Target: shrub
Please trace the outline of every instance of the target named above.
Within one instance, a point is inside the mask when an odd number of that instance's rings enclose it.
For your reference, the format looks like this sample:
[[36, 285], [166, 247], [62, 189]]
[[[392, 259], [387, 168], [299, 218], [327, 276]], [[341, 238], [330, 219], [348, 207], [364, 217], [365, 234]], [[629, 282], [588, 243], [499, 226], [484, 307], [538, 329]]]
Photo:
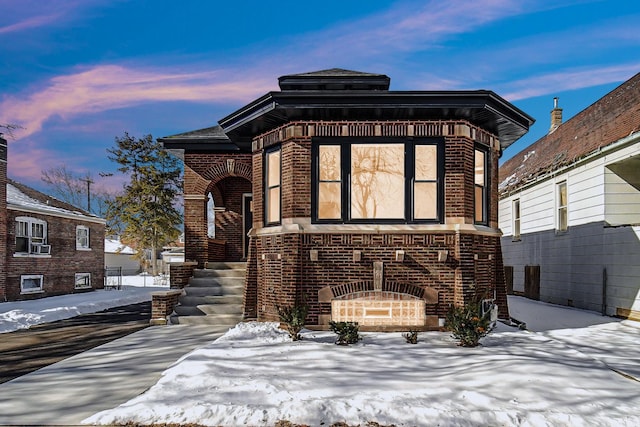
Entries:
[[402, 335], [405, 339], [407, 343], [413, 344], [417, 344], [418, 340], [418, 331], [414, 330], [410, 330], [407, 332], [402, 334]]
[[482, 315], [480, 309], [480, 304], [476, 303], [471, 303], [461, 307], [452, 307], [447, 314], [445, 325], [447, 329], [451, 331], [453, 338], [457, 339], [460, 346], [467, 347], [474, 347], [479, 345], [479, 340], [488, 334], [493, 330], [494, 326], [491, 321], [491, 312], [489, 311]]
[[276, 305], [276, 307], [280, 321], [286, 325], [286, 329], [293, 341], [301, 340], [302, 338], [300, 331], [304, 328], [305, 322], [308, 312], [308, 306], [303, 303], [297, 303], [292, 306], [281, 307]]
[[329, 324], [330, 329], [335, 333], [338, 334], [338, 338], [335, 343], [338, 345], [347, 345], [356, 343], [362, 339], [359, 333], [359, 326], [357, 322], [338, 322], [330, 321]]

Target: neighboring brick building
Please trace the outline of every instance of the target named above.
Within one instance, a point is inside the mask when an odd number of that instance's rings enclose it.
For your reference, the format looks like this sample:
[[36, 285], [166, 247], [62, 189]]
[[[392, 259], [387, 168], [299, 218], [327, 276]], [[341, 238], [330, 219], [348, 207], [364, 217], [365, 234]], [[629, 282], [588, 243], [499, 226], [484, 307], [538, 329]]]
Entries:
[[2, 181], [0, 185], [0, 223], [2, 239], [0, 247], [0, 301], [22, 300], [91, 290], [103, 287], [105, 221], [84, 211], [18, 183], [7, 179], [6, 154], [6, 140], [0, 137], [0, 177]]
[[[476, 298], [496, 299], [503, 317], [508, 316], [497, 215], [497, 162], [501, 151], [527, 132], [533, 119], [491, 91], [390, 91], [388, 76], [336, 69], [279, 78], [280, 90], [265, 95], [218, 122], [220, 126], [160, 139], [165, 147], [185, 159], [185, 258], [201, 265], [223, 255], [227, 260], [247, 258], [248, 271], [245, 293], [245, 316], [262, 320], [277, 320], [276, 307], [304, 300], [310, 307], [307, 324], [325, 326], [329, 320], [357, 320], [361, 325], [379, 328], [402, 327], [436, 327], [452, 305], [461, 305]], [[215, 206], [215, 234], [207, 228], [207, 200], [210, 194]], [[250, 240], [243, 240], [245, 230], [250, 232]]]
[[548, 134], [508, 160], [500, 169], [500, 227], [504, 233], [502, 240], [505, 261], [515, 292], [521, 292], [530, 298], [597, 311], [605, 314], [640, 319], [640, 74], [637, 74], [563, 124], [557, 102], [551, 113], [552, 125]]

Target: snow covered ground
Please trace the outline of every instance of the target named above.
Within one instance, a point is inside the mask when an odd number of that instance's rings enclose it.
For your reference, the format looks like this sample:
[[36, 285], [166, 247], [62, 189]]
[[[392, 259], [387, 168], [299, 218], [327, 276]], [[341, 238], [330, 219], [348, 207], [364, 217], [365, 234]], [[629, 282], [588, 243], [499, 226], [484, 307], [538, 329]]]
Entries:
[[313, 426], [328, 425], [341, 421], [355, 426], [370, 421], [401, 426], [640, 426], [640, 323], [615, 319], [588, 312], [536, 302], [517, 297], [509, 297], [513, 316], [526, 322], [531, 331], [522, 331], [502, 325], [485, 339], [481, 348], [459, 348], [447, 333], [423, 332], [417, 345], [407, 344], [400, 333], [364, 333], [361, 343], [347, 347], [333, 345], [335, 335], [329, 332], [304, 332], [304, 340], [294, 343], [274, 324], [241, 323], [219, 339], [186, 355], [165, 372], [159, 382], [143, 394], [118, 407], [92, 416], [85, 423], [110, 424], [132, 421], [143, 423], [195, 423], [214, 426], [274, 425], [279, 419]]
[[154, 277], [141, 275], [135, 276], [122, 276], [122, 290], [99, 290], [90, 292], [43, 298], [29, 301], [6, 302], [0, 303], [0, 333], [10, 332], [15, 330], [28, 328], [34, 325], [73, 317], [82, 314], [98, 312], [109, 308], [142, 302], [151, 300], [151, 292], [168, 289], [168, 285], [162, 286], [154, 285]]
[[[640, 322], [624, 321], [585, 311], [536, 302], [518, 297], [510, 297], [510, 314], [526, 323], [529, 331], [522, 331], [502, 325], [483, 341], [483, 346], [473, 349], [457, 347], [447, 333], [423, 332], [417, 345], [407, 344], [399, 333], [364, 333], [361, 343], [347, 347], [335, 346], [333, 333], [305, 331], [303, 341], [293, 342], [274, 324], [242, 323], [214, 342], [186, 355], [165, 372], [159, 382], [145, 393], [118, 407], [92, 416], [86, 423], [109, 424], [130, 421], [143, 423], [164, 422], [232, 426], [274, 425], [279, 419], [314, 426], [342, 421], [354, 425], [373, 421], [401, 426], [439, 425], [444, 426], [638, 426], [640, 420]], [[0, 303], [0, 333], [121, 305], [150, 300], [150, 293], [167, 287], [155, 287], [150, 277], [137, 276], [123, 279], [123, 290], [98, 291], [29, 301]]]

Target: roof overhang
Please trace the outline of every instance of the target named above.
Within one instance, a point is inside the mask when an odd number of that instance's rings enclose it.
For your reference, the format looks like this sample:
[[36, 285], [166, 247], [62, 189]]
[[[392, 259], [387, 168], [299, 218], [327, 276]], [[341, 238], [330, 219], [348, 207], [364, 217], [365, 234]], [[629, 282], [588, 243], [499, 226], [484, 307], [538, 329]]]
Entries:
[[503, 150], [526, 133], [534, 122], [534, 119], [493, 92], [485, 90], [469, 91], [415, 91], [341, 90], [332, 91], [322, 90], [296, 90], [288, 91], [270, 92], [219, 121], [221, 128], [231, 141], [240, 146], [247, 146], [255, 136], [291, 121], [316, 120], [328, 121], [395, 120], [466, 120], [498, 136]]

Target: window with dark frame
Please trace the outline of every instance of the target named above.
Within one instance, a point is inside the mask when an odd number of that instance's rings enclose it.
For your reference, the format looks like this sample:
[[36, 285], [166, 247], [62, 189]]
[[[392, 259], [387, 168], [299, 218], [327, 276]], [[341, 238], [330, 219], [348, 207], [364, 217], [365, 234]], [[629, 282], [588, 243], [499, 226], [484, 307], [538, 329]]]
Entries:
[[271, 225], [279, 224], [281, 221], [281, 150], [278, 148], [267, 151], [265, 155], [265, 223]]
[[487, 224], [488, 208], [487, 202], [488, 198], [487, 191], [487, 169], [486, 152], [477, 148], [475, 151], [474, 174], [474, 202], [475, 206], [474, 211], [474, 222], [478, 224]]
[[439, 222], [442, 218], [442, 175], [443, 171], [442, 146], [440, 139], [362, 138], [351, 138], [338, 141], [334, 138], [317, 138], [313, 144], [314, 190], [312, 197], [314, 222], [352, 223], [380, 223]]

